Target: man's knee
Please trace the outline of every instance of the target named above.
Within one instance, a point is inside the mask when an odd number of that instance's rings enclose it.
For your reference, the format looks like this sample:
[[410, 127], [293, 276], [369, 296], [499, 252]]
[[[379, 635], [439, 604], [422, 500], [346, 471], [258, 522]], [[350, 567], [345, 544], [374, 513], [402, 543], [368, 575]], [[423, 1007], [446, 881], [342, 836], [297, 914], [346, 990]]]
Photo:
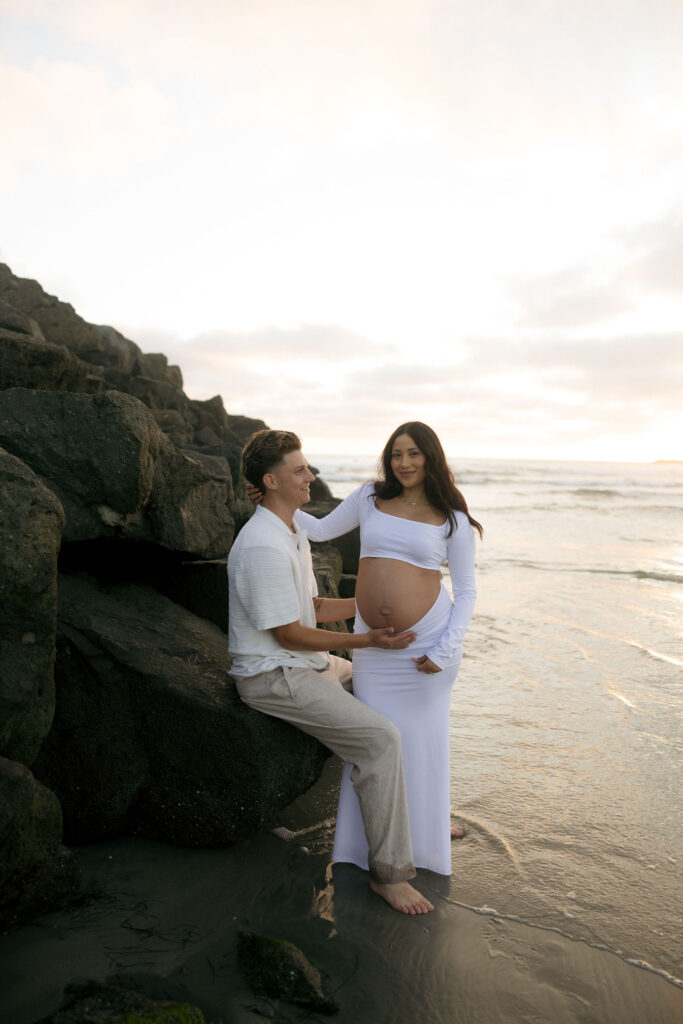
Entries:
[[400, 732], [396, 725], [386, 718], [377, 723], [377, 744], [382, 753], [387, 752], [393, 752], [400, 756], [401, 752], [401, 737]]

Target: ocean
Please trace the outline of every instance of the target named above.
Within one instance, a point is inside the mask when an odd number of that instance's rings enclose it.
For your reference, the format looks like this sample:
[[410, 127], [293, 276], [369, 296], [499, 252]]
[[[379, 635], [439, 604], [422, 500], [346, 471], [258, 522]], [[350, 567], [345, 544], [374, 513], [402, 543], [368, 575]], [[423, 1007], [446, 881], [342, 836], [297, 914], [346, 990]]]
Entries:
[[[450, 461], [473, 516], [485, 526], [484, 540], [478, 546], [478, 598], [451, 704], [452, 808], [467, 828], [466, 839], [454, 843], [450, 899], [480, 912], [518, 920], [611, 950], [683, 984], [682, 927], [683, 832], [681, 828], [683, 672], [683, 463], [643, 464], [476, 460]], [[337, 498], [376, 475], [376, 463], [369, 457], [308, 455]]]

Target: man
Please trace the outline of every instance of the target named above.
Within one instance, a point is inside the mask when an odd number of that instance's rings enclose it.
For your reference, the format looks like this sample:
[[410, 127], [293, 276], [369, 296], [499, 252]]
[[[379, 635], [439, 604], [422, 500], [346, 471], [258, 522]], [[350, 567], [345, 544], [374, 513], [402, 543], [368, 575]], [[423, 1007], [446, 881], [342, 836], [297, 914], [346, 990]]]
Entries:
[[[352, 766], [351, 778], [359, 800], [369, 848], [370, 886], [395, 909], [407, 914], [429, 913], [434, 906], [407, 882], [415, 876], [399, 734], [395, 725], [351, 695], [351, 665], [327, 652], [339, 645], [339, 635], [317, 628], [315, 623], [336, 621], [354, 615], [354, 599], [319, 599], [308, 540], [293, 520], [295, 510], [310, 500], [310, 484], [314, 479], [295, 433], [262, 429], [251, 436], [242, 454], [242, 471], [247, 480], [263, 493], [263, 500], [236, 539], [228, 559], [230, 603], [229, 647], [233, 659], [232, 670], [241, 699], [253, 708], [285, 720], [312, 735]], [[416, 638], [412, 631], [396, 635], [389, 627], [343, 637], [345, 646], [404, 649]]]

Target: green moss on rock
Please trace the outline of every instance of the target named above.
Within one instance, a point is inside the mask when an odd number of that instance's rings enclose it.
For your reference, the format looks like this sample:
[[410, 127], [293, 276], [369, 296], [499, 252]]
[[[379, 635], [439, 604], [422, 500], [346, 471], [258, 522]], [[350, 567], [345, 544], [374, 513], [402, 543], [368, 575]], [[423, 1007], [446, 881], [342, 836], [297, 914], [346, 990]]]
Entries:
[[190, 1004], [173, 1001], [154, 1000], [134, 991], [113, 986], [94, 983], [88, 983], [67, 988], [67, 994], [75, 997], [66, 1005], [40, 1024], [205, 1024], [205, 1017], [199, 1008]]

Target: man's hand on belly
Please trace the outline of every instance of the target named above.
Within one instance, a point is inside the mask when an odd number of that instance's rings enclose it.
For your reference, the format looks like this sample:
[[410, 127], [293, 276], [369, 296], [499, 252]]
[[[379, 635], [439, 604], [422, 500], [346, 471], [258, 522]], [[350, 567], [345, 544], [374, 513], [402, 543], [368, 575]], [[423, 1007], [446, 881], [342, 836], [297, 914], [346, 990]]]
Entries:
[[410, 630], [395, 634], [392, 627], [382, 627], [369, 630], [363, 634], [355, 634], [356, 638], [359, 636], [364, 638], [366, 642], [364, 645], [389, 650], [399, 650], [408, 647], [418, 637], [415, 632]]

